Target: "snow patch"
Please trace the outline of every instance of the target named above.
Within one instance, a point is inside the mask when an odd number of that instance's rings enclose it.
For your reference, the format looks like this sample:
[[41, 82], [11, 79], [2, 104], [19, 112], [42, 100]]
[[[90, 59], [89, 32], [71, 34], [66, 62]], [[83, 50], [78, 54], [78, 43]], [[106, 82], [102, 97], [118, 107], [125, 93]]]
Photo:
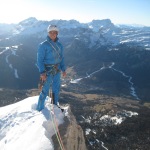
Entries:
[[[50, 108], [48, 104], [49, 103], [46, 103], [45, 108], [40, 112], [36, 111], [35, 109], [37, 105], [38, 100], [38, 96], [33, 96], [35, 97], [30, 97], [23, 100], [14, 104], [8, 105], [9, 106], [0, 107], [0, 149], [3, 150], [11, 150], [9, 149], [15, 150], [19, 149], [24, 150], [54, 150], [54, 149], [51, 137], [55, 134], [54, 130], [52, 126], [52, 119], [50, 115]], [[64, 122], [63, 117], [64, 119], [64, 115], [58, 107], [54, 107], [54, 111], [56, 115], [56, 119], [59, 126], [61, 124]]]

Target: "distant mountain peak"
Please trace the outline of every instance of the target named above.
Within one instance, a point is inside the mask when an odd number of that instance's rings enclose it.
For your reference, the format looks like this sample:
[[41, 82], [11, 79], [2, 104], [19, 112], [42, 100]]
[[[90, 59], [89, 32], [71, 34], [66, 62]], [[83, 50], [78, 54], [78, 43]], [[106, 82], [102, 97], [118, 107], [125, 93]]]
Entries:
[[92, 23], [104, 23], [104, 22], [108, 23], [112, 23], [110, 19], [104, 19], [100, 20], [92, 20]]
[[19, 24], [24, 25], [32, 24], [38, 21], [35, 17], [30, 17], [20, 22], [19, 23]]

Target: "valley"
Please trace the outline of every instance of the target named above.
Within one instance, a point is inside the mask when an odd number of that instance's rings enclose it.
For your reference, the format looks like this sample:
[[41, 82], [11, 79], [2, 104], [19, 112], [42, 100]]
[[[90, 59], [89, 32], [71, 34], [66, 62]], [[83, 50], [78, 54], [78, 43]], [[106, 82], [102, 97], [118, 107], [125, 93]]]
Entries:
[[67, 69], [67, 77], [64, 79], [62, 78], [60, 98], [60, 103], [66, 104], [67, 102], [70, 106], [71, 110], [76, 118], [78, 124], [82, 127], [87, 146], [89, 150], [128, 150], [126, 149], [135, 150], [149, 150], [150, 148], [150, 94], [149, 92], [150, 88], [150, 27], [116, 26], [109, 19], [99, 20], [94, 20], [86, 24], [80, 23], [75, 20], [62, 20], [40, 21], [35, 18], [29, 18], [17, 24], [9, 25], [0, 35], [0, 69], [1, 76], [0, 81], [0, 107], [15, 103], [27, 97], [39, 95], [40, 91], [38, 90], [39, 74], [36, 62], [38, 44], [46, 39], [46, 29], [49, 24], [55, 24], [60, 28], [59, 37], [64, 46], [64, 52]]

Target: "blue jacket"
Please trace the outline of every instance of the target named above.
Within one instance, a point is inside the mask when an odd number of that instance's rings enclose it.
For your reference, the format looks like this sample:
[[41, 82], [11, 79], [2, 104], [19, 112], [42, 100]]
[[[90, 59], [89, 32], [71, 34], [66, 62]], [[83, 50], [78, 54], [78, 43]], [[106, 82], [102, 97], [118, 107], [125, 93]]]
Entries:
[[43, 41], [45, 42], [40, 43], [38, 50], [37, 57], [37, 63], [39, 70], [40, 74], [44, 73], [45, 71], [45, 65], [51, 65], [58, 64], [58, 68], [62, 71], [64, 72], [66, 69], [64, 62], [63, 48], [62, 44], [58, 41], [58, 37], [56, 40], [56, 42], [54, 42], [48, 37], [50, 36], [47, 36], [47, 40]]

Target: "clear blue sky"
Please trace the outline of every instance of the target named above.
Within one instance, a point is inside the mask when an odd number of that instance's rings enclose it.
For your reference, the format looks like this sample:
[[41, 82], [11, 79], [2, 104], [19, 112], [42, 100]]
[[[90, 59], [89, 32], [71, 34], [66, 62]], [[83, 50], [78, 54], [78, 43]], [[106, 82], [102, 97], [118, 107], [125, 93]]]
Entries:
[[111, 21], [115, 24], [138, 24], [143, 25], [150, 26], [150, 0], [0, 0], [0, 23], [18, 23], [18, 22], [28, 18], [29, 17], [35, 17], [39, 20], [65, 19], [66, 20], [74, 19], [79, 21], [80, 22], [89, 22], [93, 20], [94, 19], [111, 19]]

